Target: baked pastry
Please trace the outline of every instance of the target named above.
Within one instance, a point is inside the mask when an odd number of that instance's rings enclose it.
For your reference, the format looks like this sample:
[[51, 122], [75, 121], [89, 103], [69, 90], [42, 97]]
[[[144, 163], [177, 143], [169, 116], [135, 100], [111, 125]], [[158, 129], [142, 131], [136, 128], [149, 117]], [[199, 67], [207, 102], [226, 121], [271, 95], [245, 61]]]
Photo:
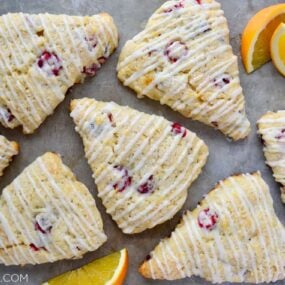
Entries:
[[275, 112], [269, 112], [262, 116], [257, 123], [258, 127], [258, 132], [261, 136], [264, 143], [264, 153], [266, 158], [266, 162], [272, 169], [275, 180], [281, 184], [281, 199], [285, 204], [285, 153], [284, 149], [285, 141], [285, 111], [279, 111]]
[[270, 282], [285, 279], [285, 230], [274, 212], [272, 199], [267, 185], [262, 178], [259, 172], [252, 174], [243, 174], [232, 176], [218, 183], [195, 210], [186, 212], [181, 221], [169, 238], [162, 240], [141, 266], [139, 270], [142, 275], [148, 278], [173, 280], [196, 275], [215, 283], [229, 282], [254, 283]]
[[244, 98], [240, 84], [237, 57], [233, 55], [232, 49], [229, 43], [229, 30], [220, 4], [213, 0], [181, 0], [179, 1], [167, 1], [151, 16], [144, 30], [127, 42], [122, 50], [117, 68], [119, 79], [127, 86], [135, 90], [139, 97], [146, 96], [170, 107], [185, 116], [204, 123], [218, 129], [230, 138], [236, 140], [245, 138], [251, 129], [245, 113]]
[[42, 14], [35, 15], [29, 14], [17, 13], [15, 14], [7, 14], [0, 17], [0, 28], [1, 48], [0, 57], [1, 61], [0, 68], [0, 124], [11, 129], [21, 125], [24, 133], [29, 134], [35, 131], [48, 115], [52, 114], [57, 105], [63, 100], [68, 89], [76, 83], [82, 82], [86, 76], [93, 76], [118, 45], [117, 29], [110, 15], [104, 13], [88, 17]]
[[38, 158], [31, 164], [8, 186], [3, 190], [0, 202], [0, 262], [6, 265], [14, 265], [37, 264], [56, 261], [63, 259], [80, 258], [86, 252], [95, 250], [106, 241], [106, 236], [104, 233], [101, 217], [96, 207], [94, 199], [83, 184], [77, 181], [73, 173], [62, 162], [58, 155], [51, 153], [47, 153]]
[[13, 157], [19, 153], [19, 147], [18, 143], [14, 142], [15, 141], [10, 141], [6, 138], [4, 136], [0, 135], [0, 176], [4, 175], [3, 174], [4, 169], [8, 166], [11, 161]]
[[93, 172], [93, 176], [98, 188], [98, 195], [109, 213], [124, 233], [130, 234], [142, 232], [172, 218], [181, 208], [187, 196], [188, 189], [192, 182], [196, 179], [205, 163], [208, 155], [208, 147], [196, 135], [177, 123], [171, 123], [162, 117], [146, 114], [130, 108], [120, 106], [112, 102], [106, 103], [87, 98], [77, 100], [73, 100], [71, 104], [71, 115], [76, 125], [76, 130], [83, 139], [86, 156]]

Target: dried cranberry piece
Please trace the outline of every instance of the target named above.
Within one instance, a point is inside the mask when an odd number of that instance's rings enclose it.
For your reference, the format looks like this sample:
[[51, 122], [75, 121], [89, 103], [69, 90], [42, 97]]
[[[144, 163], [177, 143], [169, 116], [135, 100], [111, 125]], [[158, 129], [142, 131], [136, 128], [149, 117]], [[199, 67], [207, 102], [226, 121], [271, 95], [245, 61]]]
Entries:
[[113, 117], [112, 113], [108, 113], [107, 115], [110, 122], [113, 122]]
[[224, 86], [229, 84], [231, 81], [231, 77], [229, 75], [225, 74], [222, 75], [216, 78], [214, 78], [214, 84], [215, 86], [220, 88], [224, 87]]
[[88, 67], [84, 66], [83, 69], [82, 73], [86, 74], [87, 76], [91, 76], [91, 77], [96, 75], [97, 72], [100, 67], [97, 64], [93, 63], [92, 65]]
[[46, 234], [50, 233], [52, 229], [52, 217], [47, 213], [39, 213], [35, 218], [35, 229], [36, 231], [40, 231], [41, 233]]
[[116, 122], [114, 120], [113, 114], [110, 112], [108, 112], [106, 113], [109, 121], [110, 122], [112, 127], [116, 127]]
[[153, 175], [150, 175], [146, 182], [142, 184], [138, 187], [137, 191], [142, 194], [152, 193], [154, 190], [155, 186], [154, 179]]
[[222, 80], [224, 84], [229, 84], [230, 83], [230, 79], [228, 78], [223, 78]]
[[202, 228], [210, 231], [214, 229], [215, 228], [219, 217], [216, 211], [212, 210], [213, 209], [206, 208], [199, 213], [198, 218], [198, 225]]
[[111, 123], [115, 122], [114, 121], [112, 113], [108, 112], [107, 115], [108, 118]]
[[51, 75], [58, 76], [60, 71], [63, 67], [60, 59], [55, 52], [44, 51], [39, 58], [37, 62], [38, 67], [42, 69], [49, 75]]
[[52, 226], [48, 227], [45, 231], [39, 224], [39, 223], [36, 222], [35, 225], [35, 229], [36, 231], [40, 231], [41, 233], [46, 234], [51, 232]]
[[180, 59], [188, 54], [188, 48], [186, 45], [186, 44], [179, 40], [175, 40], [177, 41], [172, 41], [166, 45], [164, 52], [164, 55], [167, 56], [168, 60], [172, 63], [174, 63], [178, 61]]
[[[44, 234], [48, 233], [47, 232], [47, 231], [43, 230], [37, 222], [35, 224], [35, 230], [37, 231], [39, 231]], [[50, 232], [51, 228], [48, 230], [48, 232]]]
[[183, 1], [179, 1], [178, 3], [171, 7], [164, 10], [165, 13], [169, 13], [175, 10], [182, 8], [186, 7], [185, 6], [184, 4], [185, 0], [181, 0]]
[[285, 138], [285, 128], [281, 130], [279, 134], [274, 137], [277, 139], [281, 139]]
[[88, 50], [91, 51], [96, 48], [96, 47], [98, 44], [98, 40], [96, 35], [92, 35], [88, 36], [85, 36], [84, 38], [87, 43], [88, 47]]
[[148, 52], [148, 56], [152, 56], [156, 51], [157, 53], [157, 49], [153, 49]]
[[182, 138], [186, 137], [187, 133], [187, 129], [179, 124], [180, 123], [175, 122], [173, 124], [172, 122], [171, 128], [172, 126], [171, 132], [175, 135], [182, 135]]
[[203, 30], [203, 34], [204, 33], [208, 32], [212, 30], [211, 28], [205, 28], [205, 30]]
[[132, 184], [132, 176], [129, 175], [129, 173], [128, 169], [121, 165], [117, 165], [113, 167], [120, 172], [120, 176], [121, 176], [118, 182], [114, 183], [113, 186], [114, 189], [119, 192], [122, 192]]
[[2, 106], [0, 108], [0, 117], [2, 117], [2, 118], [5, 122], [9, 122], [8, 123], [13, 121], [15, 118], [15, 116], [14, 116], [9, 108]]
[[97, 59], [98, 63], [93, 63], [89, 66], [88, 67], [86, 66], [83, 67], [82, 73], [86, 74], [87, 76], [91, 76], [91, 77], [95, 76], [97, 72], [104, 63], [106, 62], [107, 58], [108, 57], [102, 56]]
[[30, 248], [34, 251], [38, 251], [43, 249], [43, 250], [47, 251], [48, 250], [44, 247], [37, 247], [34, 243], [30, 243], [32, 244], [29, 244]]
[[108, 59], [104, 56], [102, 56], [98, 58], [98, 61], [101, 67], [106, 61]]
[[146, 262], [147, 261], [151, 259], [151, 255], [149, 253], [145, 258]]
[[8, 122], [10, 122], [14, 120], [15, 118], [15, 116], [14, 116], [9, 108], [7, 108], [7, 116], [6, 117]]
[[202, 4], [202, 0], [196, 0], [197, 4], [201, 5]]

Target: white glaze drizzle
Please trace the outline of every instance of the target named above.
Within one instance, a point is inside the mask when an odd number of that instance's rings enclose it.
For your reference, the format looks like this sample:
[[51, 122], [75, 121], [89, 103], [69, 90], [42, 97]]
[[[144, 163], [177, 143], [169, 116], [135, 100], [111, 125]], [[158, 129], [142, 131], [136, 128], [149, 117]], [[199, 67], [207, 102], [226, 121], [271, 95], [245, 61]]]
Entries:
[[[23, 127], [25, 132], [30, 133], [34, 131], [42, 122], [46, 116], [51, 114], [56, 106], [64, 99], [64, 94], [69, 87], [72, 86], [79, 77], [84, 78], [86, 74], [82, 74], [83, 64], [74, 41], [76, 35], [86, 33], [82, 17], [70, 17], [62, 14], [62, 26], [67, 30], [66, 34], [62, 34], [62, 29], [54, 24], [53, 15], [46, 14], [32, 15], [18, 13], [20, 22], [14, 20], [15, 14], [9, 14], [1, 16], [3, 25], [0, 28], [0, 34], [5, 41], [6, 46], [11, 52], [13, 62], [17, 68], [23, 68], [27, 65], [25, 53], [36, 52], [36, 57], [40, 55], [43, 51], [40, 47], [36, 32], [36, 27], [33, 21], [37, 21], [37, 28], [42, 26], [44, 30], [44, 36], [46, 41], [45, 50], [55, 52], [61, 60], [62, 69], [58, 78], [53, 77], [51, 81], [40, 67], [38, 69], [35, 58], [34, 66], [27, 67], [37, 69], [37, 73], [41, 80], [37, 83], [32, 76], [28, 77], [25, 83], [32, 93], [24, 98], [27, 107], [23, 107], [22, 104], [17, 104], [20, 93], [24, 94], [25, 89], [18, 79], [16, 80], [17, 90], [13, 87], [12, 77], [6, 76], [7, 90], [2, 90], [4, 100], [6, 101], [13, 114], [19, 122]], [[85, 42], [84, 48], [82, 56], [87, 55], [91, 63], [96, 61], [102, 55], [108, 46], [108, 57], [117, 45], [117, 32], [115, 26], [111, 24], [105, 15], [97, 15], [89, 18], [88, 26], [91, 21], [97, 25], [98, 34], [96, 35], [102, 47], [91, 54]], [[56, 37], [57, 43], [65, 47], [69, 41], [74, 51], [72, 55], [67, 57], [61, 52], [60, 52], [52, 38]], [[6, 59], [5, 56], [0, 50], [0, 66], [5, 73], [7, 70], [14, 76], [18, 76], [11, 71], [10, 64]], [[42, 85], [49, 87], [49, 91], [54, 98], [49, 98], [45, 93]], [[76, 73], [70, 73], [70, 64], [76, 67]], [[78, 19], [82, 26], [77, 27], [74, 18]], [[74, 23], [74, 33], [69, 27]], [[4, 124], [8, 127], [12, 127], [16, 124]], [[4, 99], [9, 97], [13, 97], [13, 100]], [[80, 37], [82, 43], [85, 37]], [[29, 43], [27, 40], [27, 34], [29, 38]]]
[[[47, 206], [46, 202], [43, 196], [41, 191], [38, 190], [38, 187], [36, 183], [37, 180], [34, 178], [35, 176], [32, 171], [30, 172], [27, 171], [26, 173], [29, 183], [31, 183], [35, 192], [37, 196], [41, 201], [43, 204]], [[56, 246], [58, 245], [53, 244], [57, 251], [59, 251], [62, 256], [67, 257], [67, 255], [65, 251], [60, 247]], [[40, 180], [39, 182], [41, 187], [43, 187], [44, 186], [42, 182]], [[45, 247], [49, 248], [49, 244], [45, 243]], [[44, 187], [43, 189], [45, 189]]]
[[[60, 100], [62, 100], [63, 96], [59, 85], [53, 84], [50, 81], [44, 74], [40, 72], [41, 78], [44, 82], [44, 84], [48, 86], [50, 91], [51, 89], [52, 91], [54, 96]], [[37, 47], [37, 44], [35, 40], [35, 36], [33, 31], [31, 29], [25, 18], [28, 15], [21, 13], [20, 14], [21, 19], [22, 17], [23, 24], [25, 27], [26, 31], [30, 36], [33, 47], [37, 49], [38, 54], [41, 54], [42, 50]], [[32, 84], [37, 87], [36, 88], [38, 93], [44, 94], [42, 90], [43, 89], [39, 86], [38, 82], [31, 77]], [[47, 103], [48, 109], [48, 110], [52, 110], [52, 106], [47, 102], [45, 102], [49, 100], [46, 98], [47, 99], [42, 101]], [[29, 17], [30, 24], [31, 23], [33, 22], [32, 17]], [[41, 98], [45, 98], [46, 97], [42, 94]]]
[[[285, 184], [285, 111], [281, 110], [274, 113], [270, 112], [261, 117], [261, 118], [258, 122], [258, 131], [265, 143], [263, 150], [266, 158], [266, 163], [271, 167], [273, 171], [273, 175], [277, 182], [281, 183], [284, 188]], [[285, 204], [285, 193], [282, 191], [282, 200]]]
[[[144, 222], [148, 219], [154, 218], [156, 214], [158, 214], [163, 208], [171, 205], [178, 198], [176, 197], [181, 197], [182, 193], [187, 185], [191, 183], [194, 179], [194, 174], [195, 176], [201, 167], [202, 167], [203, 161], [198, 162], [200, 163], [195, 164], [192, 172], [183, 184], [180, 184], [183, 179], [185, 179], [188, 170], [194, 162], [194, 158], [197, 158], [198, 153], [202, 146], [202, 142], [200, 141], [195, 144], [193, 152], [189, 156], [186, 166], [183, 171], [179, 174], [174, 183], [167, 188], [161, 190], [161, 194], [168, 197], [162, 204], [158, 206], [154, 209], [148, 208], [148, 211], [143, 214], [148, 214], [144, 216], [139, 213], [139, 214], [134, 216], [132, 225], [128, 227], [129, 230], [134, 228], [138, 222]], [[164, 215], [171, 217], [175, 214], [170, 210]], [[143, 201], [140, 199], [136, 206]], [[166, 175], [162, 178], [165, 179], [169, 177]], [[139, 221], [140, 217], [143, 216], [144, 218]], [[178, 211], [174, 207], [173, 211]], [[179, 202], [177, 207], [180, 208]], [[168, 175], [170, 173], [165, 173]], [[184, 198], [182, 203], [184, 203]], [[157, 221], [161, 222], [160, 220]]]
[[[28, 49], [27, 44], [23, 39], [20, 29], [17, 29], [15, 25], [13, 23], [13, 19], [10, 19], [12, 14], [2, 15], [2, 19], [5, 24], [7, 31], [8, 29], [8, 34], [11, 35], [11, 41], [13, 45], [17, 47], [17, 51], [21, 56], [23, 66], [25, 63], [25, 56], [22, 51], [19, 45], [17, 44], [16, 40], [12, 35], [10, 28], [10, 26], [12, 26], [16, 34], [20, 40], [21, 45], [25, 50], [29, 52], [29, 47]], [[28, 104], [30, 109], [33, 110], [34, 116], [30, 116], [28, 111], [24, 110], [25, 118], [31, 121], [33, 126], [36, 127], [39, 123], [41, 120], [41, 118], [37, 109], [31, 99], [30, 101], [28, 97], [25, 97], [26, 101]], [[34, 98], [40, 108], [40, 111], [43, 112], [44, 110], [43, 104], [40, 99], [36, 95]], [[25, 94], [25, 89], [21, 84], [19, 80], [16, 80], [16, 84], [20, 90], [21, 94]], [[16, 98], [18, 93], [14, 91], [15, 97]]]
[[[277, 220], [278, 227], [274, 227], [275, 231], [267, 224], [266, 225], [266, 230], [269, 234], [268, 235], [270, 243], [271, 249], [274, 249], [274, 253], [276, 253], [275, 265], [278, 270], [276, 270], [276, 277], [272, 276], [272, 281], [277, 281], [279, 276], [278, 271], [279, 269], [282, 273], [282, 268], [284, 272], [285, 264], [285, 260], [283, 256], [282, 258], [282, 251], [278, 250], [280, 246], [279, 247], [278, 241], [280, 234], [279, 228], [283, 228], [282, 227], [281, 223]], [[262, 205], [261, 208], [266, 209], [266, 211], [262, 211], [263, 215], [263, 218], [266, 219], [270, 220], [270, 213], [275, 216], [274, 210], [270, 207], [272, 204], [272, 198], [265, 195], [265, 193], [262, 189], [260, 184], [255, 177], [248, 174], [247, 175], [252, 186], [257, 188], [261, 194], [260, 193]], [[269, 251], [268, 249], [268, 245], [266, 245], [267, 251], [267, 255], [270, 254], [270, 258], [268, 258], [267, 262], [273, 259], [274, 259], [274, 255], [272, 256], [273, 251]], [[284, 229], [281, 233], [281, 238], [283, 233], [283, 241], [285, 237], [285, 232]], [[257, 192], [255, 190], [256, 198], [256, 200], [260, 198]], [[268, 276], [268, 282], [270, 282], [270, 276], [268, 273], [267, 278]], [[268, 200], [271, 200], [271, 205], [269, 205]], [[267, 187], [267, 185], [264, 186]]]
[[[69, 198], [65, 197], [63, 196], [59, 186], [56, 181], [51, 175], [48, 171], [45, 165], [41, 159], [38, 160], [39, 166], [48, 179], [49, 183], [50, 183], [57, 194], [60, 200], [63, 207], [67, 212], [72, 214], [73, 221], [69, 221], [65, 218], [65, 214], [61, 209], [60, 207], [57, 207], [57, 209], [61, 214], [61, 216], [65, 222], [68, 227], [75, 236], [76, 237], [80, 237], [83, 233], [83, 236], [86, 236], [86, 233], [81, 225], [86, 223], [85, 219], [81, 216], [83, 215], [78, 215], [78, 209], [71, 202]], [[91, 250], [89, 249], [92, 248], [92, 242], [87, 239], [87, 243], [84, 245], [86, 249]], [[94, 232], [102, 236], [102, 235], [101, 231], [100, 231], [94, 227]], [[73, 227], [73, 222], [76, 222], [77, 226], [77, 228]], [[78, 235], [79, 232], [78, 229], [79, 227], [81, 231], [81, 235]], [[87, 246], [89, 241], [91, 243], [91, 247]], [[86, 204], [84, 207], [86, 208]], [[52, 196], [49, 197], [53, 198]], [[73, 189], [75, 188], [70, 188]], [[76, 214], [74, 213], [77, 212]]]
[[[217, 211], [220, 219], [228, 221], [229, 232], [242, 231], [242, 239], [238, 239], [235, 234], [227, 235], [222, 235], [219, 230], [219, 220], [217, 226], [213, 231], [209, 231], [199, 228], [196, 220], [196, 216], [189, 212], [183, 216], [183, 226], [178, 227], [171, 235], [172, 242], [171, 244], [168, 239], [162, 241], [151, 254], [151, 259], [145, 262], [149, 270], [152, 278], [164, 276], [165, 272], [159, 270], [169, 264], [176, 264], [177, 270], [183, 261], [184, 266], [184, 272], [180, 277], [186, 274], [190, 277], [193, 273], [202, 277], [207, 275], [209, 280], [215, 283], [220, 282], [230, 281], [248, 282], [245, 276], [247, 270], [252, 272], [251, 280], [256, 283], [277, 281], [285, 275], [284, 264], [284, 252], [282, 252], [282, 245], [284, 248], [284, 241], [285, 231], [283, 227], [276, 216], [272, 207], [272, 200], [269, 194], [268, 187], [262, 179], [259, 172], [253, 175], [249, 174], [242, 174], [240, 178], [243, 184], [240, 184], [234, 177], [230, 177], [224, 181], [220, 182], [214, 191], [220, 193], [220, 195], [214, 194], [207, 195], [203, 204], [203, 209], [209, 207]], [[239, 225], [235, 225], [231, 215], [239, 215], [239, 211], [238, 207], [242, 207], [241, 211], [249, 220], [250, 224], [250, 228], [245, 228], [240, 218], [236, 219]], [[208, 239], [213, 236], [215, 242], [215, 248], [211, 247], [207, 249], [204, 246], [204, 238]], [[230, 245], [227, 249], [231, 255], [232, 252], [236, 265], [231, 264], [225, 251], [226, 244]], [[258, 240], [253, 243], [248, 242], [249, 234], [249, 229], [252, 235], [258, 235]], [[257, 255], [256, 250], [262, 250], [262, 256], [266, 259], [257, 261]], [[194, 257], [198, 269], [196, 273], [192, 271], [193, 262], [190, 257]], [[160, 266], [157, 269], [152, 259], [159, 260]], [[200, 256], [204, 256], [206, 263], [201, 263]], [[171, 255], [165, 245], [169, 247], [172, 244]], [[222, 270], [218, 274], [218, 260]], [[187, 243], [192, 244], [190, 253]], [[191, 268], [185, 268], [187, 265], [189, 261]], [[173, 276], [165, 275], [165, 278], [173, 278]], [[197, 252], [196, 248], [200, 248], [201, 252]], [[160, 254], [164, 251], [167, 254]], [[179, 256], [180, 260], [176, 261]], [[155, 274], [160, 271], [159, 275]], [[235, 197], [236, 201], [231, 197]], [[234, 204], [238, 201], [238, 205]], [[273, 276], [273, 269], [275, 273]]]
[[[219, 5], [215, 2], [210, 4], [204, 3], [200, 6], [196, 1], [186, 0], [182, 3], [185, 7], [166, 13], [167, 7], [174, 7], [175, 2], [170, 1], [163, 5], [150, 19], [145, 29], [125, 45], [127, 50], [130, 43], [136, 44], [138, 48], [120, 59], [117, 69], [120, 77], [124, 84], [136, 90], [139, 97], [146, 96], [153, 98], [152, 94], [153, 90], [157, 90], [159, 85], [187, 72], [192, 87], [181, 87], [180, 92], [173, 92], [173, 88], [164, 89], [159, 98], [161, 104], [166, 104], [185, 115], [212, 125], [212, 116], [215, 116], [219, 123], [217, 128], [230, 136], [237, 138], [244, 137], [249, 130], [249, 124], [244, 113], [244, 101], [238, 78], [238, 70], [235, 68], [237, 61], [228, 42], [228, 29], [223, 26], [227, 24]], [[163, 51], [168, 43], [177, 39], [187, 44], [188, 53], [173, 63], [169, 63]], [[230, 74], [233, 78], [226, 88], [215, 88], [213, 79], [222, 75], [230, 69], [233, 64], [236, 71]], [[200, 72], [199, 69], [213, 60], [227, 50], [228, 57], [223, 61], [219, 62], [207, 70]], [[218, 98], [223, 92], [233, 99], [233, 103], [238, 99], [239, 103], [229, 112], [224, 105], [228, 100]], [[137, 60], [144, 62], [137, 70], [125, 77], [124, 73], [126, 68]], [[154, 78], [145, 88], [138, 81], [148, 74]], [[212, 93], [212, 96], [205, 95], [204, 103], [199, 103], [195, 97], [197, 94], [205, 94], [206, 91]], [[213, 51], [206, 49], [219, 41], [219, 47]], [[195, 86], [193, 90], [196, 95], [189, 95], [190, 89]], [[199, 82], [204, 75], [203, 85], [202, 90]], [[239, 89], [239, 93], [235, 95], [235, 85]], [[176, 52], [182, 49], [181, 45], [174, 51]], [[191, 104], [194, 99], [196, 104]], [[175, 100], [171, 99], [175, 94]], [[204, 33], [206, 29], [211, 29]], [[222, 124], [224, 120], [227, 124]], [[151, 55], [147, 54], [154, 51]]]
[[3, 173], [3, 171], [9, 164], [9, 163], [14, 155], [16, 155], [18, 152], [14, 147], [13, 143], [7, 140], [4, 136], [0, 135], [0, 177]]
[[[171, 132], [171, 128], [162, 117], [150, 116], [140, 129], [136, 130], [136, 125], [144, 118], [143, 114], [130, 109], [127, 113], [123, 107], [120, 107], [113, 103], [98, 103], [90, 101], [90, 99], [81, 99], [73, 110], [71, 114], [76, 124], [76, 130], [80, 133], [84, 140], [86, 156], [91, 167], [95, 167], [96, 163], [104, 149], [105, 145], [111, 140], [113, 135], [120, 133], [120, 129], [124, 128], [124, 132], [130, 136], [118, 136], [116, 140], [116, 144], [112, 147], [116, 154], [115, 157], [112, 151], [106, 153], [105, 164], [102, 164], [101, 171], [94, 174], [95, 181], [99, 188], [99, 196], [107, 208], [107, 212], [112, 214], [113, 219], [117, 221], [119, 225], [126, 232], [132, 232], [136, 227], [145, 224], [145, 217], [149, 215], [151, 217], [154, 213], [161, 212], [165, 206], [171, 205], [172, 199], [176, 200], [179, 196], [177, 206], [172, 206], [168, 213], [163, 217], [156, 217], [160, 222], [174, 215], [181, 206], [186, 197], [183, 193], [197, 175], [204, 163], [205, 158], [207, 154], [197, 162], [193, 162], [197, 157], [199, 152], [204, 145], [194, 134], [188, 131], [185, 146], [177, 158], [177, 162], [171, 164], [159, 180], [164, 181], [172, 174], [185, 156], [189, 157], [184, 169], [179, 174], [174, 184], [159, 190], [160, 195], [170, 195], [170, 202], [165, 205], [162, 203], [155, 206], [151, 204], [145, 208], [141, 209], [143, 200], [148, 199], [148, 195], [140, 195], [135, 189], [139, 185], [145, 182], [150, 175], [154, 175], [169, 158], [173, 155], [177, 145], [184, 139], [181, 135], [174, 136]], [[162, 142], [169, 136], [173, 136], [170, 143], [164, 154], [160, 157], [155, 165], [150, 167], [138, 181], [134, 181], [127, 191], [115, 194], [112, 184], [105, 184], [105, 181], [114, 170], [114, 165], [120, 165], [121, 161], [128, 160], [128, 165], [135, 165], [129, 170], [131, 174], [139, 173], [146, 162], [154, 153], [158, 151]], [[89, 136], [86, 123], [96, 122], [96, 118], [100, 117], [104, 109], [111, 110], [116, 125], [112, 127], [106, 127], [100, 134], [95, 137]], [[161, 135], [150, 145], [150, 141], [154, 134], [162, 129]], [[185, 177], [194, 163], [193, 173], [185, 180]], [[136, 200], [131, 203], [126, 207], [126, 202], [136, 195]], [[118, 197], [109, 206], [109, 202], [117, 195]], [[126, 220], [121, 217], [132, 215]], [[156, 225], [155, 220], [151, 226]], [[194, 149], [188, 154], [189, 149]], [[181, 183], [182, 179], [186, 181]], [[128, 156], [132, 153], [131, 157]]]
[[[10, 21], [6, 24], [6, 25], [8, 28], [10, 24], [19, 38], [22, 46], [24, 47], [27, 52], [29, 52], [29, 49], [22, 35], [21, 30], [16, 27], [14, 23], [13, 19], [11, 19], [11, 14], [1, 16], [4, 22], [6, 18]], [[50, 108], [46, 102], [45, 96], [43, 96], [41, 101], [38, 97], [39, 96], [35, 96], [35, 100], [39, 106], [42, 112], [46, 109], [50, 109]], [[37, 124], [41, 119], [41, 118], [38, 112], [30, 100], [28, 100], [28, 103], [31, 109], [34, 110], [35, 114], [35, 124]], [[20, 88], [22, 93], [24, 94], [25, 92], [24, 88], [20, 83], [19, 81], [16, 81], [17, 86]], [[23, 62], [25, 61], [25, 59], [24, 55], [21, 54]], [[38, 87], [37, 90], [37, 92], [41, 93], [41, 92]], [[29, 85], [28, 81], [27, 83], [26, 81], [27, 85]], [[15, 40], [14, 43], [15, 44], [16, 44]], [[33, 82], [34, 84], [34, 79]]]
[[[79, 250], [83, 252], [93, 250], [96, 245], [87, 231], [87, 229], [98, 238], [98, 244], [106, 238], [94, 216], [91, 212], [91, 207], [95, 206], [88, 203], [72, 182], [71, 180], [67, 180], [70, 193], [70, 197], [76, 197], [82, 204], [84, 211], [71, 202], [70, 198], [64, 197], [61, 189], [56, 180], [46, 167], [42, 156], [25, 170], [23, 174], [16, 178], [12, 184], [14, 193], [13, 197], [10, 189], [4, 189], [2, 199], [6, 204], [8, 210], [8, 214], [13, 223], [13, 228], [4, 215], [0, 212], [0, 218], [2, 229], [12, 246], [11, 250], [8, 251], [2, 240], [0, 240], [1, 249], [5, 251], [7, 256], [1, 256], [2, 262], [6, 264], [20, 264], [31, 263], [35, 264], [41, 262], [32, 249], [24, 249], [23, 244], [28, 247], [31, 243], [38, 247], [43, 247], [46, 249], [41, 251], [45, 256], [46, 260], [52, 262], [60, 258], [70, 258], [70, 254], [63, 246], [58, 246], [52, 236], [52, 233], [47, 234], [34, 230], [35, 218], [35, 209], [30, 207], [30, 203], [26, 198], [24, 190], [21, 185], [27, 184], [21, 179], [26, 179], [32, 186], [35, 195], [34, 199], [37, 199], [42, 202], [46, 211], [51, 205], [55, 209], [59, 216], [64, 222], [67, 228], [73, 235], [72, 239], [66, 235], [63, 238], [73, 255], [77, 256]], [[39, 178], [37, 175], [36, 168], [41, 170], [43, 177]], [[75, 242], [80, 242], [81, 248], [77, 250]], [[87, 214], [89, 218], [88, 222], [82, 214]], [[66, 213], [63, 209], [67, 211], [70, 217], [66, 218]], [[51, 192], [48, 187], [52, 187], [54, 193]], [[69, 170], [63, 165], [63, 169]], [[47, 200], [44, 195], [49, 198]], [[20, 210], [22, 207], [23, 213]], [[41, 212], [41, 209], [36, 210]], [[67, 220], [71, 218], [72, 221]]]

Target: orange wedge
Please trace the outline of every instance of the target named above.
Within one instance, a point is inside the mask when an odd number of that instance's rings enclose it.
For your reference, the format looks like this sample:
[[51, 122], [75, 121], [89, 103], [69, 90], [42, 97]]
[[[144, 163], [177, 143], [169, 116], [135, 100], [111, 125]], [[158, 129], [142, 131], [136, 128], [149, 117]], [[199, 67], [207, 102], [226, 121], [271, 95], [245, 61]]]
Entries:
[[245, 68], [248, 73], [252, 72], [260, 67], [271, 59], [270, 50], [270, 40], [274, 32], [281, 22], [285, 23], [285, 3], [283, 4], [279, 4], [268, 7], [260, 11], [254, 16], [250, 20], [244, 30], [242, 35], [241, 52], [242, 58]]
[[42, 285], [122, 285], [124, 281], [126, 274], [128, 266], [128, 254], [126, 249], [114, 253], [104, 257], [96, 260], [82, 267], [75, 270], [70, 271], [51, 279]]
[[270, 47], [271, 53], [271, 57], [273, 62], [275, 66], [282, 75], [285, 76], [285, 24], [281, 23], [275, 31], [271, 39]]

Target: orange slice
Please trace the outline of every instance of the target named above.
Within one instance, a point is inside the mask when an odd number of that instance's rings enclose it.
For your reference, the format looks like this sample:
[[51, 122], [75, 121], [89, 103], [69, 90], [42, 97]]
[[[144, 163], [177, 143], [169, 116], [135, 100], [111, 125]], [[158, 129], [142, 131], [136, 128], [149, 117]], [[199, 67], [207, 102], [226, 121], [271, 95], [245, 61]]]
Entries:
[[42, 285], [94, 285], [122, 285], [124, 281], [126, 274], [128, 266], [128, 254], [126, 249], [120, 251], [96, 260], [82, 267], [75, 270], [70, 271], [51, 279]]
[[279, 4], [268, 7], [260, 11], [254, 16], [251, 19], [244, 30], [242, 35], [241, 52], [242, 58], [246, 71], [249, 73], [259, 68], [271, 59], [270, 50], [270, 40], [274, 32], [281, 22], [285, 22], [285, 3], [283, 4]]
[[280, 73], [284, 76], [285, 76], [285, 24], [281, 23], [275, 31], [271, 39], [270, 47], [271, 53], [271, 57], [274, 64]]

